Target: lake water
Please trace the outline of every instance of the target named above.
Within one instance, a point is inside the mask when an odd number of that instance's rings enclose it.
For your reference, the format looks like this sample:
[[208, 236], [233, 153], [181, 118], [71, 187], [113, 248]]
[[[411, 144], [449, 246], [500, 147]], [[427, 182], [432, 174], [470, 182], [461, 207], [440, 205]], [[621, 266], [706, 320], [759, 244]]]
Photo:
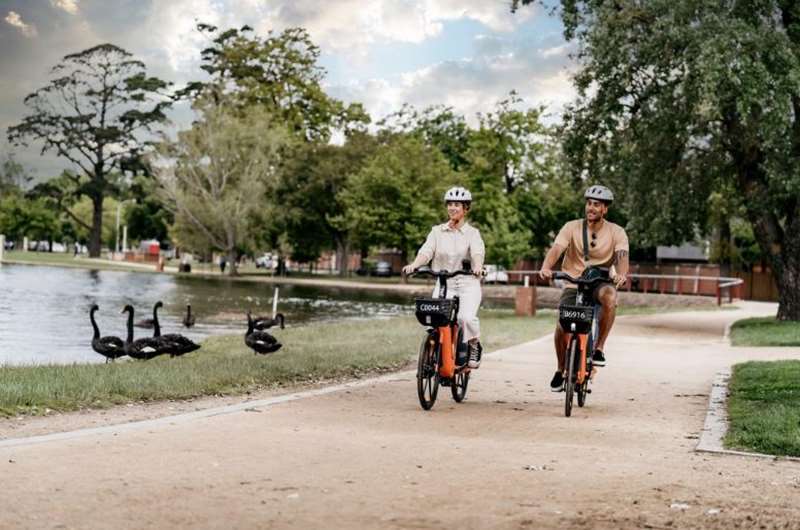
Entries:
[[[120, 312], [126, 303], [136, 308], [135, 320], [151, 317], [153, 303], [160, 299], [165, 305], [158, 313], [163, 333], [180, 332], [195, 340], [216, 334], [245, 333], [247, 308], [255, 314], [271, 316], [273, 284], [132, 272], [108, 271], [0, 264], [0, 364], [7, 365], [86, 362], [104, 362], [104, 358], [91, 350], [92, 330], [88, 316], [89, 307], [96, 302], [100, 308], [96, 315], [101, 334], [125, 337], [127, 320]], [[348, 289], [326, 289], [294, 285], [281, 285], [278, 311], [285, 315], [288, 327], [310, 322], [336, 319], [388, 317], [413, 311], [413, 297], [406, 294], [385, 293]], [[181, 324], [187, 304], [191, 304], [197, 321], [195, 327], [186, 330]], [[152, 330], [134, 328], [135, 337], [152, 335]]]

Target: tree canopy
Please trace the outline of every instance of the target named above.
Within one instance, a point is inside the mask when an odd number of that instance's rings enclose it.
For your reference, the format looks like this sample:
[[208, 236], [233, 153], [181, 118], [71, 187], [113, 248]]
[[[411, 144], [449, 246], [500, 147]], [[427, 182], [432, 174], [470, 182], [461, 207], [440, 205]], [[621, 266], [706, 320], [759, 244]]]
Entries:
[[153, 156], [153, 172], [160, 183], [165, 206], [176, 216], [172, 234], [177, 243], [193, 249], [215, 249], [226, 253], [230, 265], [229, 274], [236, 275], [237, 248], [252, 234], [247, 229], [250, 225], [250, 215], [264, 203], [266, 188], [275, 177], [279, 150], [288, 142], [287, 133], [282, 123], [266, 109], [256, 106], [243, 114], [231, 106], [202, 99], [195, 105], [201, 116], [190, 129], [179, 133], [176, 142], [165, 139], [159, 146], [157, 156]]
[[603, 182], [614, 186], [629, 219], [632, 236], [640, 241], [664, 244], [679, 243], [707, 229], [711, 193], [724, 189], [733, 190], [774, 273], [780, 290], [778, 318], [800, 320], [800, 167], [797, 163], [800, 150], [800, 8], [796, 2], [776, 0], [757, 2], [741, 0], [656, 0], [645, 2], [562, 1], [558, 12], [565, 26], [565, 37], [578, 43], [577, 59], [580, 67], [574, 79], [579, 98], [565, 113], [565, 150], [576, 178]]
[[119, 170], [141, 155], [148, 135], [153, 133], [166, 119], [165, 111], [171, 104], [165, 93], [168, 83], [147, 75], [145, 65], [123, 49], [112, 44], [101, 44], [86, 50], [65, 56], [51, 71], [53, 79], [45, 86], [28, 95], [24, 101], [30, 112], [20, 123], [8, 129], [8, 140], [15, 145], [26, 145], [30, 142], [41, 142], [42, 153], [52, 152], [70, 162], [77, 169], [76, 173], [64, 173], [75, 183], [74, 192], [79, 196], [87, 196], [92, 200], [93, 208], [89, 246], [90, 256], [99, 256], [102, 231], [102, 210], [104, 198], [117, 192], [113, 181], [107, 177], [115, 170]]

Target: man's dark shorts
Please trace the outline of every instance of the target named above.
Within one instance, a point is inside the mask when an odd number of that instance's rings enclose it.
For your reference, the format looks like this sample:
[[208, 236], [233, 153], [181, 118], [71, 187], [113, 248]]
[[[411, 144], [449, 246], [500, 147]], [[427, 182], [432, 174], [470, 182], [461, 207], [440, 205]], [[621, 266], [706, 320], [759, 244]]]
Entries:
[[[559, 308], [563, 305], [569, 305], [573, 306], [576, 305], [576, 297], [578, 292], [576, 288], [564, 288], [560, 297], [559, 304]], [[593, 290], [591, 297], [594, 303], [599, 305], [600, 303], [597, 297], [597, 293], [601, 290], [597, 288]], [[613, 285], [607, 284], [613, 289], [615, 289]]]

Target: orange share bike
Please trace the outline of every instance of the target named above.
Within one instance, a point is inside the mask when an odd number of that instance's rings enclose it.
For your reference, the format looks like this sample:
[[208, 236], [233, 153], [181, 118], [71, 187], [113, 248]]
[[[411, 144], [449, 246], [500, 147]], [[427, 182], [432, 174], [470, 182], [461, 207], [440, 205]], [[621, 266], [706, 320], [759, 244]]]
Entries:
[[444, 270], [435, 272], [427, 268], [419, 268], [411, 275], [427, 275], [436, 279], [435, 295], [431, 298], [419, 298], [415, 300], [416, 310], [415, 315], [420, 323], [428, 328], [420, 347], [417, 374], [417, 387], [420, 404], [424, 410], [430, 410], [436, 401], [439, 386], [450, 386], [454, 401], [461, 403], [466, 395], [470, 374], [468, 363], [467, 345], [462, 341], [463, 331], [459, 328], [457, 319], [459, 304], [459, 297], [447, 298], [447, 279], [461, 275], [472, 275], [472, 271], [466, 270], [451, 272]]
[[560, 305], [559, 310], [559, 322], [563, 330], [566, 344], [566, 374], [564, 378], [565, 404], [565, 416], [571, 417], [574, 395], [577, 394], [579, 407], [584, 407], [589, 392], [593, 367], [591, 359], [599, 330], [599, 318], [602, 307], [594, 302], [593, 292], [602, 283], [611, 283], [607, 269], [593, 267], [586, 270], [581, 277], [575, 278], [563, 272], [553, 272], [553, 279], [564, 280], [577, 285], [576, 305]]

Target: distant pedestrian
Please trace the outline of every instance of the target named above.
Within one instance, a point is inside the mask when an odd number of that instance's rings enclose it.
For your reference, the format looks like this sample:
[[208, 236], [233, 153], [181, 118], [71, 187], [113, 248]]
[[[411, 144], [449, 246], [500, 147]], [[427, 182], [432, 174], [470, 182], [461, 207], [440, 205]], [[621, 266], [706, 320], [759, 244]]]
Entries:
[[221, 256], [220, 259], [219, 264], [221, 273], [224, 274], [227, 263], [225, 256]]

